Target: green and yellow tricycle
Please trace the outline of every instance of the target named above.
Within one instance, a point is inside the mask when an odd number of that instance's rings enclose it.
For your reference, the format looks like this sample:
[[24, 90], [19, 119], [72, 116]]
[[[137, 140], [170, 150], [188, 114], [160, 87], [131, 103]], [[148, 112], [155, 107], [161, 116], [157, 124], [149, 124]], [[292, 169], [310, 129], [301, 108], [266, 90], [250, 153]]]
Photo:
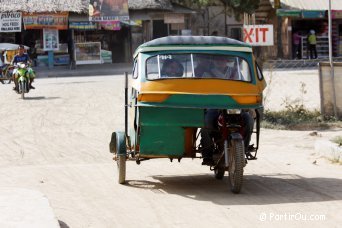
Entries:
[[160, 158], [176, 159], [179, 161], [183, 158], [203, 158], [202, 164], [210, 167], [217, 179], [222, 179], [228, 170], [229, 181], [232, 192], [239, 193], [243, 182], [243, 172], [248, 160], [255, 160], [259, 145], [260, 125], [263, 109], [263, 98], [262, 93], [266, 86], [262, 73], [257, 64], [252, 52], [252, 47], [245, 43], [224, 37], [202, 36], [172, 36], [156, 39], [141, 45], [134, 54], [134, 65], [131, 77], [126, 76], [125, 91], [125, 132], [113, 132], [110, 143], [110, 152], [114, 154], [118, 169], [118, 180], [120, 184], [124, 184], [126, 179], [126, 160], [135, 160], [137, 165], [146, 160]]

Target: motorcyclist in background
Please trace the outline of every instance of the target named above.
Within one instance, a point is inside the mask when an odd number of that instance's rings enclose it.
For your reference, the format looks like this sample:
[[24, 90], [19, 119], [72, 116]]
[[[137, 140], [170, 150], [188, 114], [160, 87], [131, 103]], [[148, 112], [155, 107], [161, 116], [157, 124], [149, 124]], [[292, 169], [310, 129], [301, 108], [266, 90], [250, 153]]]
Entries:
[[[17, 66], [18, 63], [24, 63], [28, 65], [31, 63], [31, 59], [30, 59], [28, 54], [26, 52], [25, 54], [25, 49], [23, 45], [19, 45], [18, 52], [18, 54], [14, 56], [11, 65], [16, 66]], [[27, 69], [28, 74], [30, 79], [29, 81], [29, 85], [30, 89], [36, 89], [32, 85], [33, 80], [34, 82], [35, 74], [31, 67], [28, 66]], [[18, 91], [18, 80], [19, 76], [18, 69], [14, 69], [13, 72], [13, 80], [15, 84], [14, 90]]]

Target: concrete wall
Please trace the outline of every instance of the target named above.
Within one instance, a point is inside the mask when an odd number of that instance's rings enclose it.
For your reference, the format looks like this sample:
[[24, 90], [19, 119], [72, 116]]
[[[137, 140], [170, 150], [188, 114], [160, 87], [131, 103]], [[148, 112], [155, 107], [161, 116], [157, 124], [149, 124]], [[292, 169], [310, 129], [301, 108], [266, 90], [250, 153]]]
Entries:
[[[320, 63], [319, 69], [320, 71], [320, 84], [321, 106], [321, 113], [326, 116], [334, 116], [334, 101], [333, 96], [334, 98], [333, 88], [335, 89], [336, 105], [337, 113], [339, 118], [342, 118], [342, 92], [341, 94], [342, 88], [342, 63], [334, 63], [334, 82], [333, 84], [332, 79], [330, 72], [330, 67], [329, 63]], [[333, 86], [334, 83], [334, 87]]]

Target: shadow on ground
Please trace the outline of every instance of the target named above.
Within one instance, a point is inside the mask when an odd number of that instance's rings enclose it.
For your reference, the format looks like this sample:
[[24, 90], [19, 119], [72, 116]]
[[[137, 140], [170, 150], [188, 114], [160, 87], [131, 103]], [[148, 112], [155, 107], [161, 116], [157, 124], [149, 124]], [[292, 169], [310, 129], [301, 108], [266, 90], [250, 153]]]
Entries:
[[25, 100], [51, 100], [60, 99], [60, 97], [51, 97], [39, 96], [37, 97], [25, 97]]
[[60, 228], [70, 228], [66, 223], [60, 220], [58, 220], [58, 221]]
[[235, 194], [230, 191], [230, 186], [226, 175], [223, 180], [217, 180], [211, 175], [181, 176], [151, 176], [156, 181], [132, 180], [127, 181], [127, 186], [142, 189], [150, 190], [156, 193], [165, 194], [174, 194], [195, 200], [206, 201], [211, 201], [216, 204], [225, 205], [260, 205], [277, 204], [327, 201], [342, 200], [342, 180], [331, 178], [307, 178], [296, 175], [286, 174], [274, 174], [270, 175], [245, 175], [242, 190], [240, 194]]

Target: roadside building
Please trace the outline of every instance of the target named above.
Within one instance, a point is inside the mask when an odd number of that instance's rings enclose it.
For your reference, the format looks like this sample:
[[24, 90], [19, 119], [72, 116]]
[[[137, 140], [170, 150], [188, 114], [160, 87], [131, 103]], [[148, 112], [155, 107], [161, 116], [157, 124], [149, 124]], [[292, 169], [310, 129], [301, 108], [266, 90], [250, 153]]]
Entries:
[[[10, 0], [1, 0], [0, 11], [3, 15], [16, 13], [20, 13], [20, 25], [22, 19], [23, 23], [20, 29], [13, 32], [7, 32], [1, 31], [0, 36], [0, 42], [4, 42], [22, 44], [26, 45], [30, 47], [29, 53], [31, 57], [36, 59], [38, 64], [48, 63], [48, 55], [46, 50], [44, 50], [44, 41], [54, 45], [55, 64], [67, 64], [70, 58], [70, 49], [68, 49], [68, 44], [69, 40], [68, 33], [68, 18], [69, 12], [84, 12], [88, 10], [83, 0], [65, 1], [67, 0], [48, 0], [44, 1], [32, 0], [27, 1], [23, 0], [12, 1]], [[44, 36], [44, 29], [54, 29], [54, 34], [49, 34], [49, 36]]]
[[[308, 42], [308, 37], [310, 30], [314, 30], [317, 37], [317, 46], [318, 58], [324, 58], [328, 56], [328, 13], [329, 1], [323, 0], [308, 1], [306, 0], [261, 0], [260, 5], [254, 16], [255, 16], [256, 24], [273, 24], [274, 28], [274, 46], [270, 47], [262, 47], [260, 53], [266, 59], [270, 59], [283, 58], [287, 59], [298, 58], [309, 59]], [[342, 0], [334, 0], [332, 3], [333, 16], [332, 27], [332, 36], [333, 56], [342, 56]], [[299, 49], [299, 55], [295, 55], [298, 36], [300, 36]], [[276, 5], [278, 1], [280, 4]]]
[[29, 53], [38, 66], [44, 66], [52, 62], [52, 65], [67, 65], [74, 61], [77, 64], [92, 64], [108, 62], [126, 62], [130, 61], [130, 26], [120, 21], [129, 21], [128, 8], [127, 0], [118, 1], [108, 0], [98, 1], [108, 5], [110, 10], [103, 11], [100, 18], [99, 14], [89, 15], [90, 10], [94, 1], [77, 0], [73, 1], [61, 0], [47, 0], [43, 1], [35, 0], [20, 0], [16, 1], [6, 0], [2, 0], [0, 7], [0, 13], [9, 14], [16, 12], [20, 13], [23, 23], [21, 29], [14, 32], [0, 32], [0, 42], [7, 42], [11, 43], [24, 44], [30, 47]]
[[131, 23], [132, 35], [132, 50], [134, 50], [141, 44], [150, 40], [170, 35], [190, 35], [192, 26], [191, 21], [191, 16], [197, 12], [195, 11], [175, 3], [173, 3], [169, 0], [153, 0], [149, 1], [139, 0], [128, 0], [129, 7], [129, 11]]

